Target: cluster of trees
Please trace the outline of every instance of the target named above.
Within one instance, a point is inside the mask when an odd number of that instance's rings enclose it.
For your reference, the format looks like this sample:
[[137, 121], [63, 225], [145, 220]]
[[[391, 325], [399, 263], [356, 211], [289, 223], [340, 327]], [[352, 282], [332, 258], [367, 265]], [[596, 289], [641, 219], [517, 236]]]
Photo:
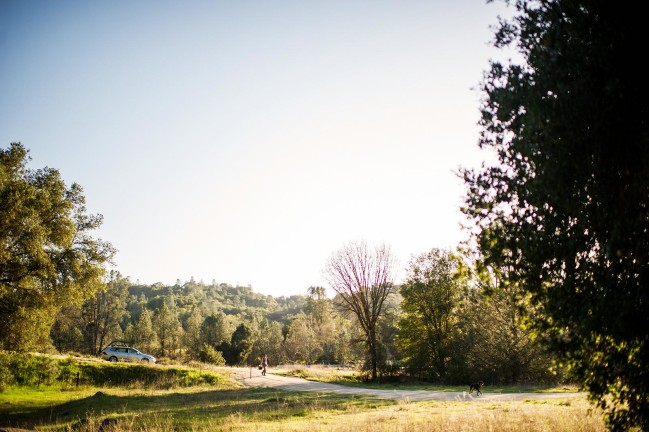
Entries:
[[92, 296], [78, 305], [70, 304], [60, 308], [50, 332], [52, 344], [58, 351], [97, 355], [107, 344], [116, 341], [134, 345], [145, 352], [178, 361], [197, 360], [227, 365], [256, 364], [263, 353], [268, 354], [272, 363], [311, 363], [359, 364], [366, 370], [370, 379], [400, 373], [431, 381], [447, 383], [465, 383], [480, 377], [491, 383], [550, 382], [560, 379], [550, 371], [552, 357], [533, 339], [531, 331], [523, 329], [519, 303], [510, 288], [497, 287], [498, 279], [490, 272], [470, 272], [459, 256], [437, 249], [417, 257], [410, 263], [408, 279], [400, 286], [394, 286], [390, 277], [394, 267], [388, 248], [384, 246], [371, 250], [363, 243], [352, 243], [333, 256], [327, 270], [331, 281], [338, 292], [333, 299], [327, 298], [324, 287], [309, 287], [307, 295], [276, 298], [255, 293], [248, 287], [191, 281], [170, 286], [159, 284], [147, 286], [133, 284], [115, 271], [109, 273], [103, 286]]
[[278, 359], [309, 362], [362, 360], [372, 379], [400, 361], [408, 371], [439, 381], [463, 380], [477, 373], [494, 381], [544, 380], [552, 358], [546, 349], [563, 360], [602, 409], [611, 428], [624, 431], [633, 425], [649, 431], [649, 332], [647, 276], [649, 271], [649, 89], [633, 54], [643, 52], [647, 40], [642, 14], [631, 14], [612, 2], [589, 0], [513, 0], [514, 18], [500, 21], [494, 45], [517, 49], [519, 62], [493, 62], [482, 83], [480, 147], [495, 150], [495, 163], [461, 173], [468, 189], [464, 211], [469, 220], [476, 257], [468, 264], [446, 251], [435, 250], [413, 259], [402, 287], [393, 286], [391, 256], [384, 246], [371, 251], [365, 244], [349, 244], [325, 265], [336, 298], [327, 300], [318, 286], [289, 314], [277, 299], [258, 299], [263, 305], [219, 303], [211, 307], [208, 298], [240, 287], [135, 286], [115, 273], [103, 275], [113, 253], [112, 246], [88, 235], [101, 223], [101, 216], [87, 215], [80, 186], [66, 187], [56, 169], [28, 170], [26, 150], [18, 143], [0, 153], [0, 348], [23, 349], [48, 345], [50, 338], [58, 348], [96, 352], [106, 339], [125, 337], [165, 356], [188, 355], [232, 363], [245, 362], [264, 351]]
[[59, 310], [50, 332], [53, 347], [59, 351], [72, 351], [96, 355], [109, 343], [118, 342], [130, 344], [157, 356], [177, 360], [197, 360], [230, 365], [253, 364], [266, 352], [274, 363], [297, 362], [313, 363], [318, 362], [336, 363], [354, 361], [357, 355], [349, 347], [353, 334], [351, 321], [337, 315], [324, 295], [324, 287], [311, 287], [308, 295], [285, 297], [265, 296], [254, 292], [248, 287], [191, 281], [168, 286], [157, 284], [148, 286], [135, 284], [115, 271], [111, 271], [103, 287], [82, 303], [66, 305]]
[[553, 356], [539, 344], [531, 330], [525, 328], [523, 312], [525, 306], [516, 290], [502, 282], [495, 271], [477, 267], [469, 260], [458, 253], [437, 249], [413, 258], [408, 267], [408, 276], [401, 286], [394, 286], [392, 280], [396, 268], [389, 249], [384, 245], [371, 249], [364, 243], [350, 243], [332, 256], [325, 269], [329, 283], [336, 294], [331, 303], [339, 310], [346, 312], [359, 326], [365, 365], [371, 379], [400, 370], [423, 379], [444, 383], [465, 383], [482, 376], [491, 383], [554, 382], [563, 378], [553, 366]]
[[[15, 351], [52, 349], [96, 355], [110, 342], [128, 343], [157, 356], [177, 360], [201, 360], [221, 364], [254, 364], [266, 352], [273, 363], [355, 363], [363, 366], [371, 379], [400, 370], [402, 364], [408, 373], [440, 382], [465, 382], [481, 375], [492, 382], [545, 381], [548, 377], [535, 364], [549, 361], [538, 349], [513, 350], [511, 333], [501, 336], [503, 320], [510, 317], [512, 333], [520, 328], [513, 303], [483, 297], [474, 276], [460, 268], [450, 253], [436, 250], [411, 262], [410, 278], [399, 288], [393, 284], [395, 265], [388, 247], [369, 248], [365, 243], [351, 243], [332, 256], [325, 269], [336, 296], [329, 300], [323, 287], [310, 287], [306, 295], [277, 298], [254, 293], [250, 287], [191, 281], [170, 286], [135, 284], [116, 271], [104, 272], [114, 252], [110, 244], [90, 237], [90, 232], [101, 224], [101, 216], [86, 215], [82, 191], [78, 184], [68, 188], [54, 169], [33, 171], [27, 168], [28, 152], [19, 144], [14, 144], [0, 152], [1, 239], [3, 247], [0, 256], [0, 348]], [[502, 319], [490, 318], [487, 324], [471, 311], [493, 308]], [[496, 353], [508, 351], [514, 360], [499, 362]], [[521, 330], [521, 347], [533, 346], [528, 335]]]
[[412, 259], [407, 278], [401, 289], [403, 313], [399, 322], [399, 345], [404, 356], [404, 365], [407, 370], [420, 373], [434, 381], [469, 381], [477, 376], [483, 377], [491, 383], [554, 382], [563, 378], [565, 371], [554, 367], [552, 355], [539, 343], [532, 331], [525, 326], [523, 313], [525, 309], [517, 289], [505, 283], [499, 272], [492, 269], [479, 269], [470, 267], [457, 256], [445, 251], [435, 249]]

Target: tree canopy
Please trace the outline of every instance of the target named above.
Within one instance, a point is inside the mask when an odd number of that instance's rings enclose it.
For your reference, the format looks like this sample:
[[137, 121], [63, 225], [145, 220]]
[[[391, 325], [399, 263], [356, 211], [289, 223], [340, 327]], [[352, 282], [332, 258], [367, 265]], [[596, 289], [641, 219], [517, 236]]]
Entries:
[[463, 287], [459, 279], [455, 276], [457, 272], [457, 261], [448, 251], [434, 249], [429, 252], [413, 258], [409, 266], [407, 276], [400, 290], [403, 297], [401, 307], [403, 313], [400, 324], [400, 335], [399, 342], [406, 357], [405, 363], [408, 368], [426, 365], [428, 374], [434, 379], [442, 382], [448, 378], [448, 364], [454, 357], [458, 339], [458, 324], [460, 320], [459, 310], [463, 296]]
[[91, 237], [90, 233], [102, 224], [102, 215], [88, 215], [85, 206], [85, 200], [81, 186], [75, 183], [67, 187], [56, 169], [48, 168], [32, 170], [27, 167], [28, 152], [20, 143], [12, 143], [8, 149], [0, 149], [0, 336], [0, 347], [27, 349], [40, 342], [34, 333], [40, 328], [46, 339], [50, 328], [41, 328], [43, 322], [52, 323], [54, 314], [59, 307], [69, 302], [78, 303], [92, 295], [104, 273], [104, 266], [113, 256], [114, 251], [109, 243]]
[[647, 282], [649, 271], [649, 146], [648, 101], [649, 89], [643, 70], [637, 63], [636, 53], [645, 52], [647, 39], [644, 18], [612, 2], [593, 0], [517, 0], [515, 18], [500, 23], [495, 40], [496, 47], [514, 47], [522, 57], [520, 64], [493, 62], [484, 79], [480, 147], [494, 149], [498, 163], [462, 173], [468, 188], [465, 212], [474, 223], [477, 244], [487, 263], [507, 270], [508, 279], [528, 293], [533, 306], [539, 313], [533, 322], [571, 366], [597, 404], [605, 408], [610, 427], [623, 429], [633, 424], [649, 430], [649, 401], [644, 393], [649, 385], [649, 309]]

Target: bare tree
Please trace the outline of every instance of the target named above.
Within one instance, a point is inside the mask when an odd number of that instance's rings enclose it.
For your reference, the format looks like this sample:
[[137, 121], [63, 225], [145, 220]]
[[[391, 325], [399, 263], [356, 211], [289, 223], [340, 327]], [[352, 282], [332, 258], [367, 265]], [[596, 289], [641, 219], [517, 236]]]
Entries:
[[354, 314], [362, 328], [371, 370], [371, 377], [374, 381], [377, 376], [378, 355], [379, 355], [377, 332], [377, 323], [382, 313], [384, 303], [389, 294], [393, 292], [393, 274], [397, 265], [391, 254], [389, 247], [382, 245], [370, 250], [365, 242], [351, 242], [345, 246], [331, 257], [324, 270], [324, 274], [331, 287], [338, 295], [336, 301], [337, 306]]

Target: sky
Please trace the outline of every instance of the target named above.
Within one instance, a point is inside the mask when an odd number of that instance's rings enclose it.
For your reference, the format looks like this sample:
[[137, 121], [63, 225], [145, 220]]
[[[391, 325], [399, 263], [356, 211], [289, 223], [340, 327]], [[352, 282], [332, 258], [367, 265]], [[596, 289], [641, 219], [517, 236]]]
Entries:
[[388, 245], [399, 264], [395, 282], [401, 281], [411, 257], [436, 248], [454, 248], [467, 236], [461, 228], [464, 185], [456, 173], [460, 167], [477, 167], [486, 156], [477, 148], [480, 99], [479, 83], [491, 60], [503, 55], [490, 46], [498, 16], [509, 13], [503, 4], [480, 0], [320, 1], [73, 1], [1, 0], [0, 5], [0, 147], [19, 141], [30, 150], [30, 168], [57, 167], [67, 184], [78, 183], [84, 188], [89, 213], [104, 215], [104, 225], [93, 235], [108, 241], [118, 250], [114, 268], [135, 282], [172, 284], [190, 280], [251, 286], [254, 291], [274, 296], [304, 294], [311, 285], [327, 286], [321, 271], [333, 253], [352, 241]]

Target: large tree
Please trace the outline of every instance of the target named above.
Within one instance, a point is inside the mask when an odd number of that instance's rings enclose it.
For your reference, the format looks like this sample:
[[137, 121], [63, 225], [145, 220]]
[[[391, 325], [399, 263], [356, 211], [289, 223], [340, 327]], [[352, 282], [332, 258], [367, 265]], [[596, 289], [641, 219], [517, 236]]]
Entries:
[[404, 355], [406, 367], [412, 371], [424, 371], [428, 377], [442, 383], [449, 378], [449, 363], [455, 359], [461, 337], [459, 330], [461, 316], [459, 312], [462, 306], [463, 288], [460, 278], [456, 277], [458, 262], [449, 251], [434, 249], [411, 260], [406, 279], [399, 290], [403, 298], [401, 304], [402, 314], [398, 341]]
[[354, 314], [363, 332], [372, 381], [376, 379], [380, 353], [378, 333], [378, 324], [383, 312], [383, 307], [386, 299], [394, 290], [393, 279], [396, 265], [389, 248], [383, 245], [370, 249], [365, 242], [353, 242], [346, 245], [331, 257], [325, 267], [324, 273], [332, 289], [337, 293], [336, 300], [339, 307]]
[[0, 348], [16, 350], [29, 349], [42, 349], [57, 310], [64, 304], [79, 303], [94, 294], [94, 290], [104, 273], [104, 266], [115, 252], [110, 244], [91, 237], [90, 233], [101, 225], [101, 215], [87, 215], [82, 187], [75, 183], [67, 187], [56, 169], [48, 168], [32, 170], [27, 167], [29, 159], [27, 150], [20, 143], [12, 143], [8, 149], [0, 149]]
[[555, 350], [566, 358], [594, 401], [606, 410], [608, 423], [612, 429], [625, 429], [634, 424], [649, 431], [649, 331], [649, 162], [649, 85], [636, 57], [647, 49], [645, 16], [613, 2], [596, 0], [517, 0], [515, 17], [501, 23], [496, 34], [496, 45], [514, 47], [520, 55], [518, 62], [493, 63], [484, 78], [480, 146], [495, 150], [497, 162], [463, 174], [469, 189], [465, 212], [473, 221], [478, 244], [487, 264], [513, 269], [508, 273], [509, 283], [518, 283], [529, 295], [539, 314], [534, 323], [549, 338]]

